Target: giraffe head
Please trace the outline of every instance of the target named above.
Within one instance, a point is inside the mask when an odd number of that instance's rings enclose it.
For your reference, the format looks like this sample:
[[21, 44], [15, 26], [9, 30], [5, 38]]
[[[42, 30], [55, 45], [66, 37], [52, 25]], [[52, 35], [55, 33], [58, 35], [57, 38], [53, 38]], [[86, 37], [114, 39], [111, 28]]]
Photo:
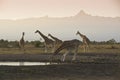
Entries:
[[22, 34], [24, 37], [25, 33], [25, 32], [23, 32]]
[[51, 36], [51, 34], [48, 34], [48, 36]]
[[37, 33], [41, 31], [37, 30], [34, 32]]
[[79, 33], [81, 32], [77, 31], [76, 35], [81, 34]]

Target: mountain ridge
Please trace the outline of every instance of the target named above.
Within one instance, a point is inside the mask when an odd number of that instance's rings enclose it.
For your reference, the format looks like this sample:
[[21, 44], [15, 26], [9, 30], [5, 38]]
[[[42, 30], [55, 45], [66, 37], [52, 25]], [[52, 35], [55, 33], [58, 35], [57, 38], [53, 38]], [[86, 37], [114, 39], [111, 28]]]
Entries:
[[84, 17], [93, 17], [106, 18], [110, 18], [115, 19], [116, 18], [120, 18], [120, 17], [107, 17], [101, 16], [97, 15], [99, 16], [94, 16], [90, 14], [89, 14], [83, 10], [80, 10], [77, 14], [73, 16], [63, 17], [49, 17], [48, 15], [40, 17], [33, 17], [20, 19], [14, 19], [16, 20], [12, 19], [0, 19], [1, 20], [7, 20], [8, 21], [13, 20], [11, 21], [21, 20], [34, 19], [41, 19], [39, 18], [44, 19], [54, 18], [52, 19], [56, 18], [59, 19], [64, 18], [68, 18], [79, 17], [77, 18]]

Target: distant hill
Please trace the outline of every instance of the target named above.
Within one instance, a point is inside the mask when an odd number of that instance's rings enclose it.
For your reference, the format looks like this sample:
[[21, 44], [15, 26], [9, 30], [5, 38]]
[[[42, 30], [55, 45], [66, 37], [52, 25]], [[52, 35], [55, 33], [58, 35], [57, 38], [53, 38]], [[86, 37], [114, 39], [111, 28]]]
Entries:
[[[34, 39], [39, 36], [33, 33], [37, 29], [38, 29], [46, 35], [49, 33], [53, 34], [54, 35], [59, 37], [57, 38], [65, 39], [63, 40], [76, 38], [80, 39], [78, 35], [77, 37], [75, 34], [77, 31], [78, 30], [82, 33], [87, 35], [90, 39], [90, 40], [94, 40], [99, 41], [112, 39], [113, 38], [117, 40], [118, 41], [120, 41], [120, 17], [113, 18], [111, 17], [93, 16], [89, 14], [88, 14], [82, 10], [77, 14], [74, 16], [58, 18], [56, 17], [49, 17], [47, 16], [36, 18], [21, 19], [17, 20], [0, 20], [0, 38], [13, 39], [17, 39], [21, 38], [19, 37], [22, 31], [25, 31], [26, 33], [26, 39], [30, 40], [34, 40]], [[35, 36], [37, 37], [32, 37]]]

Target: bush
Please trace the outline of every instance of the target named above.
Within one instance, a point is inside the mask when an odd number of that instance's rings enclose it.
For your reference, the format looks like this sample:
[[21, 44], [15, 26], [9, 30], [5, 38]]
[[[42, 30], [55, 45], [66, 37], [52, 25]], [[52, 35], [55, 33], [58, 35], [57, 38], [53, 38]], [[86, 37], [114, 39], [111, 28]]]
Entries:
[[44, 47], [44, 43], [39, 41], [35, 41], [34, 44], [35, 47], [39, 47], [43, 48]]

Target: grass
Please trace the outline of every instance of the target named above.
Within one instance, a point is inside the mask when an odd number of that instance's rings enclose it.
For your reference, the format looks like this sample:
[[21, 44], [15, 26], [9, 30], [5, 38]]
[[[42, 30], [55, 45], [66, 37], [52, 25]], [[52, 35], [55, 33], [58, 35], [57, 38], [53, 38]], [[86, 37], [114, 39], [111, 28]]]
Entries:
[[[70, 64], [66, 65], [66, 64], [61, 65], [57, 65], [41, 66], [21, 66], [17, 67], [11, 66], [0, 66], [0, 80], [119, 80], [120, 78], [119, 76], [120, 72], [120, 65], [118, 64], [105, 64], [85, 63], [78, 64], [74, 63], [76, 64]], [[99, 44], [101, 45], [90, 45], [90, 47], [88, 53], [109, 53], [118, 53], [119, 55], [120, 51], [120, 46], [119, 44], [109, 45], [105, 45]], [[17, 48], [0, 48], [0, 54], [21, 54], [24, 52]], [[44, 53], [44, 48], [38, 48], [32, 47], [27, 45], [25, 53], [28, 54], [37, 54]], [[83, 53], [84, 51], [82, 45], [79, 49], [79, 53]], [[87, 62], [85, 61], [83, 60], [83, 62]]]
[[[99, 44], [101, 45], [90, 45], [89, 49], [88, 49], [87, 53], [120, 53], [120, 44], [109, 45], [105, 44], [107, 45]], [[18, 48], [0, 48], [0, 54], [21, 54], [24, 52]], [[32, 46], [33, 47], [26, 45], [25, 49], [25, 53], [28, 54], [37, 54], [44, 53], [44, 48], [36, 48]], [[83, 47], [81, 46], [78, 51], [78, 53], [83, 53], [84, 51]], [[65, 50], [61, 51], [64, 52], [64, 51]], [[50, 53], [50, 50], [49, 51]]]

